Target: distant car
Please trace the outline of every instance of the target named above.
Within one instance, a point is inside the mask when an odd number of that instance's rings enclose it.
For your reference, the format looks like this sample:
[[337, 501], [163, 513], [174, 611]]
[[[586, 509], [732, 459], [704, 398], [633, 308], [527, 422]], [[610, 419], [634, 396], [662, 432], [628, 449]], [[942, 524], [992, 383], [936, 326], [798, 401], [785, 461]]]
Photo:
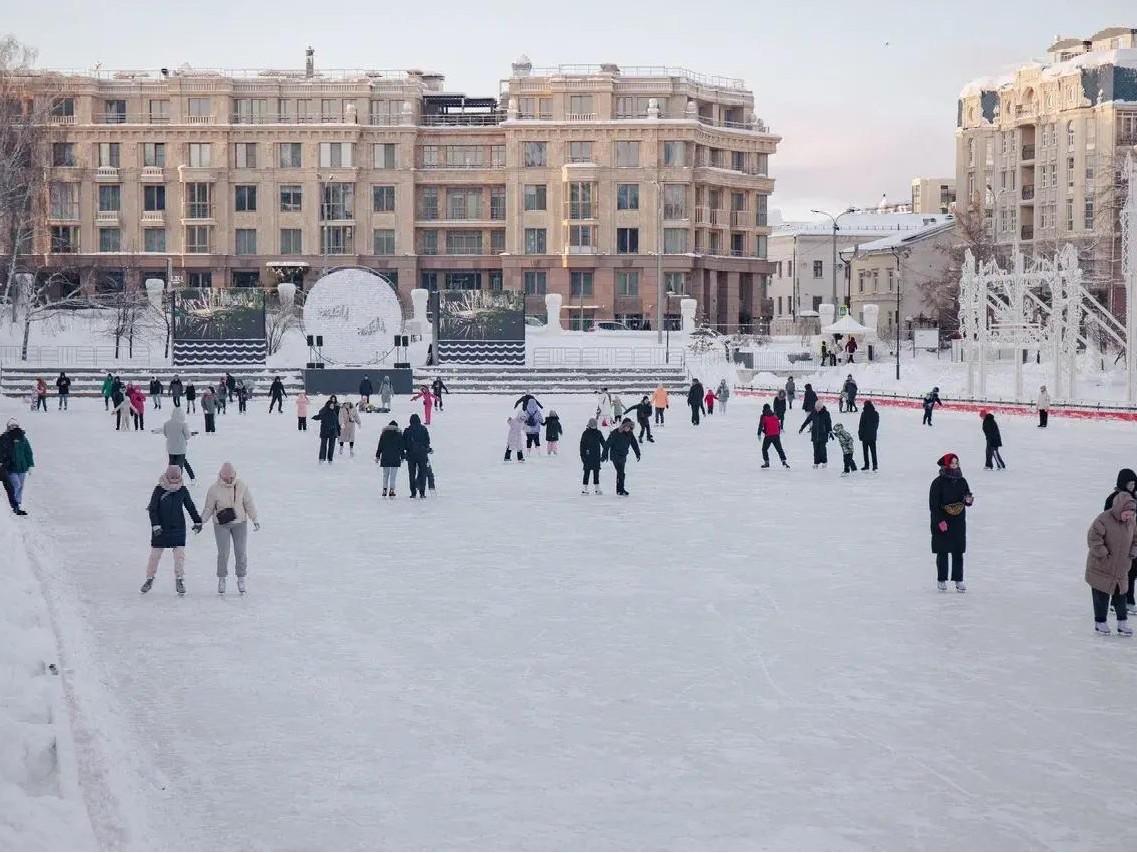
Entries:
[[601, 320], [596, 322], [592, 325], [594, 331], [600, 330], [614, 332], [633, 331], [633, 329], [624, 322], [609, 320]]
[[525, 320], [525, 325], [535, 327], [544, 327], [546, 324], [545, 320], [535, 315], [526, 315]]

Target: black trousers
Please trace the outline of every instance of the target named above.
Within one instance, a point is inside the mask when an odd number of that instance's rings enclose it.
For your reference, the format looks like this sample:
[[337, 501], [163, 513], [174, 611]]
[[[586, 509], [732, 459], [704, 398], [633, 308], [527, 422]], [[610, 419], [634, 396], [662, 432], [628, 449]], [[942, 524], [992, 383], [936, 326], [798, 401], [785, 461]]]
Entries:
[[[954, 582], [963, 582], [964, 556], [962, 552], [951, 552], [951, 570], [950, 579]], [[948, 568], [948, 553], [936, 553], [937, 579], [940, 582], [945, 582], [949, 579]]]
[[136, 431], [144, 429], [144, 414], [134, 411], [132, 411], [133, 424]]
[[443, 405], [442, 394], [441, 393], [434, 395], [434, 407], [440, 410], [443, 410]]
[[425, 496], [426, 482], [426, 463], [410, 459], [408, 459], [408, 471], [411, 496]]
[[172, 399], [174, 407], [180, 407], [180, 403], [181, 397], [175, 394]]
[[1128, 574], [1128, 585], [1126, 599], [1129, 605], [1137, 604], [1135, 600], [1135, 583], [1137, 583], [1137, 559], [1132, 561]]
[[298, 431], [307, 431], [307, 417], [298, 417]]
[[1044, 409], [1039, 409], [1039, 426], [1045, 428], [1048, 423], [1048, 410]]
[[847, 453], [843, 453], [843, 470], [845, 473], [854, 472], [858, 470], [854, 459], [854, 455], [851, 451]]
[[1115, 585], [1115, 591], [1112, 595], [1091, 588], [1095, 622], [1105, 623], [1108, 613], [1108, 608], [1112, 605], [1119, 622], [1127, 620], [1127, 613], [1125, 597]]
[[593, 464], [585, 462], [583, 465], [583, 474], [582, 485], [587, 486], [591, 472], [593, 485], [599, 485], [600, 463]]
[[611, 461], [616, 472], [616, 490], [617, 494], [625, 492], [625, 468], [627, 460], [626, 457], [611, 457]]
[[[507, 446], [504, 457], [505, 461], [510, 461], [512, 457], [512, 450]], [[519, 449], [515, 452], [517, 452], [517, 457], [519, 461], [524, 461], [524, 454], [523, 450]]]
[[780, 435], [774, 436], [764, 436], [761, 450], [764, 463], [769, 463], [769, 448], [773, 446], [782, 462], [786, 462], [786, 457], [780, 439]]
[[215, 432], [215, 414], [206, 413], [204, 414], [205, 430], [206, 433], [211, 433]]
[[986, 457], [985, 468], [993, 468], [993, 461], [998, 469], [1004, 469], [1006, 466], [1002, 458], [998, 447], [988, 444], [986, 447]]
[[184, 454], [172, 454], [168, 456], [169, 465], [178, 465], [182, 470], [186, 472], [191, 480], [195, 479], [195, 474], [188, 460]]
[[540, 448], [540, 439], [539, 434], [527, 433], [526, 436], [526, 449], [529, 449], [535, 446]]
[[641, 442], [644, 440], [645, 432], [648, 440], [653, 440], [652, 437], [650, 421], [646, 418], [637, 420], [640, 428], [637, 440]]
[[[282, 413], [283, 397], [274, 395], [270, 401], [269, 413], [273, 412], [273, 406], [276, 405], [278, 413]], [[240, 411], [244, 411], [245, 402], [240, 402]]]
[[691, 423], [695, 425], [700, 424], [700, 406], [696, 405], [691, 405]]
[[[246, 413], [247, 401], [248, 400], [239, 398], [238, 403], [238, 409], [239, 413]], [[270, 414], [271, 412], [271, 403], [270, 405]]]
[[931, 425], [932, 423], [932, 409], [928, 408], [924, 409], [922, 424]]
[[877, 455], [876, 442], [875, 439], [871, 441], [866, 441], [862, 440], [863, 460], [863, 468], [867, 470], [870, 466], [870, 455], [871, 457], [871, 467], [873, 471], [877, 470]]
[[664, 425], [664, 418], [665, 408], [655, 407], [654, 409], [655, 423], [658, 425]]
[[109, 405], [110, 399], [109, 395], [105, 394], [103, 396], [104, 401], [104, 405], [105, 411], [109, 411]]
[[789, 409], [792, 409], [795, 396], [794, 394], [787, 394], [787, 404]]
[[196, 398], [192, 399], [187, 397], [186, 404], [187, 413], [192, 413], [196, 412]]
[[35, 410], [42, 408], [44, 412], [47, 411], [46, 396], [37, 395]]
[[827, 441], [814, 441], [813, 444], [814, 456], [813, 454], [814, 464], [827, 464]]
[[859, 411], [856, 404], [856, 399], [854, 395], [847, 400], [847, 404], [846, 409], [850, 412], [855, 412]]
[[325, 437], [321, 436], [320, 441], [319, 460], [331, 462], [334, 457], [334, 453], [335, 437]]

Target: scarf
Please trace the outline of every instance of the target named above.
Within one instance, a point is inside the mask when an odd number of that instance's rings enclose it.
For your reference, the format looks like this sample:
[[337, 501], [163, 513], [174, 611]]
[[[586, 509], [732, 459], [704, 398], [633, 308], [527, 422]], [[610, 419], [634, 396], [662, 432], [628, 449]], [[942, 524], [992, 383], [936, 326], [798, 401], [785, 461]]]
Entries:
[[168, 493], [176, 492], [184, 486], [181, 469], [175, 465], [170, 465], [160, 478], [158, 484], [162, 489]]
[[954, 469], [945, 467], [940, 469], [941, 475], [951, 479], [958, 479], [962, 478], [962, 471], [959, 467]]

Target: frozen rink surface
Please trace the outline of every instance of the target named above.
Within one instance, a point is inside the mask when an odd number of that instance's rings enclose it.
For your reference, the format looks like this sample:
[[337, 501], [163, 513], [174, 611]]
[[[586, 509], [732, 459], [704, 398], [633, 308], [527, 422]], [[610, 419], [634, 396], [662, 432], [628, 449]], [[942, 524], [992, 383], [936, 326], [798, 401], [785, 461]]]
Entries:
[[[231, 459], [255, 495], [264, 528], [251, 536], [249, 596], [216, 596], [213, 533], [190, 538], [185, 599], [176, 598], [169, 555], [149, 596], [139, 595], [148, 547], [147, 499], [166, 461], [160, 435], [113, 432], [100, 401], [76, 401], [70, 413], [32, 414], [2, 400], [0, 410], [25, 424], [39, 463], [27, 485], [25, 534], [55, 611], [72, 692], [80, 772], [97, 834], [105, 846], [202, 849], [451, 848], [995, 848], [1132, 848], [1137, 842], [1132, 756], [1137, 687], [1137, 643], [1093, 635], [1089, 587], [1084, 583], [1085, 533], [1122, 467], [1137, 467], [1133, 425], [1053, 421], [1045, 432], [1027, 418], [1000, 417], [1008, 472], [984, 473], [979, 417], [937, 410], [935, 428], [920, 427], [920, 411], [881, 408], [880, 473], [842, 477], [835, 442], [828, 471], [813, 471], [796, 408], [787, 419], [791, 471], [758, 469], [757, 401], [736, 399], [696, 431], [677, 402], [641, 463], [629, 462], [629, 499], [615, 498], [611, 466], [603, 469], [604, 496], [581, 496], [576, 442], [593, 401], [582, 397], [548, 398], [568, 430], [558, 457], [502, 464], [511, 398], [451, 397], [431, 428], [439, 495], [412, 503], [401, 471], [397, 501], [380, 500], [374, 444], [387, 415], [365, 415], [355, 458], [317, 466], [317, 432], [298, 433], [292, 411], [269, 417], [263, 398], [219, 418], [218, 433], [191, 441], [198, 505], [222, 461]], [[966, 595], [936, 591], [926, 500], [938, 456], [956, 450], [977, 499], [970, 515]], [[403, 399], [393, 413], [401, 425], [418, 406]]]

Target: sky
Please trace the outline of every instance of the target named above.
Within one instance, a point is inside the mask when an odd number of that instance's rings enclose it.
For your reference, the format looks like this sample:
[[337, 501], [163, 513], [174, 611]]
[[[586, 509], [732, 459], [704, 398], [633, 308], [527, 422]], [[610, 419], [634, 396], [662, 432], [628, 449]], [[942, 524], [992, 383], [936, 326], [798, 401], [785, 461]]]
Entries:
[[304, 47], [315, 47], [317, 65], [327, 68], [420, 68], [444, 73], [449, 90], [494, 97], [513, 60], [524, 53], [538, 66], [587, 63], [682, 66], [704, 73], [743, 78], [755, 94], [756, 111], [782, 139], [770, 168], [777, 185], [770, 205], [788, 219], [811, 218], [809, 210], [875, 205], [884, 193], [893, 201], [906, 200], [913, 176], [941, 177], [954, 175], [954, 127], [958, 92], [969, 79], [998, 73], [1044, 55], [1054, 36], [1087, 36], [1107, 26], [1137, 26], [1137, 6], [1130, 0], [1093, 0], [1085, 5], [1054, 0], [955, 0], [830, 2], [826, 0], [721, 0], [717, 3], [574, 0], [570, 3], [451, 2], [381, 4], [371, 0], [339, 0], [330, 6], [311, 0], [196, 0], [164, 6], [141, 0], [34, 3], [0, 0], [0, 28], [38, 49], [40, 67], [83, 69], [193, 66], [223, 68], [302, 67]]

